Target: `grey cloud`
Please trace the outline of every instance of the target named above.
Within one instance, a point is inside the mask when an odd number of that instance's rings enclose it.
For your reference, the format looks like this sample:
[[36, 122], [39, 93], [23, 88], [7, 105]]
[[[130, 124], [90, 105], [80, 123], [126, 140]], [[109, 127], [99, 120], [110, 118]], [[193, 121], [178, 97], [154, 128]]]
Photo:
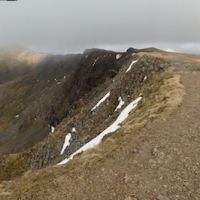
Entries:
[[0, 2], [0, 48], [8, 46], [20, 46], [33, 48], [38, 50], [42, 50], [56, 52], [77, 52], [90, 47], [114, 47], [118, 48], [125, 46], [148, 44], [164, 46], [170, 46], [166, 48], [186, 49], [180, 47], [185, 45], [188, 50], [194, 48], [196, 52], [200, 52], [198, 45], [200, 41], [200, 11], [199, 13], [200, 4], [199, 0], [131, 0], [41, 0], [19, 0], [16, 2]]

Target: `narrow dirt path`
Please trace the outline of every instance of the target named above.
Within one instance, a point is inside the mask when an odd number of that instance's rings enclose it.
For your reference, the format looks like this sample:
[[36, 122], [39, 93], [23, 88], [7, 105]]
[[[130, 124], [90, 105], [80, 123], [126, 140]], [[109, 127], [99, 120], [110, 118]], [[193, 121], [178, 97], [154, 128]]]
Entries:
[[93, 199], [133, 200], [200, 200], [200, 161], [199, 157], [200, 153], [200, 71], [179, 71], [182, 78], [182, 82], [185, 87], [186, 93], [182, 105], [166, 119], [157, 119], [141, 131], [135, 138], [133, 146], [127, 140], [127, 146], [121, 151], [117, 151], [113, 153], [112, 157], [107, 158], [102, 165], [103, 167], [92, 170], [91, 174], [83, 176], [84, 181], [74, 181], [66, 188], [66, 192], [64, 196], [58, 196], [68, 199], [85, 199], [89, 200]]

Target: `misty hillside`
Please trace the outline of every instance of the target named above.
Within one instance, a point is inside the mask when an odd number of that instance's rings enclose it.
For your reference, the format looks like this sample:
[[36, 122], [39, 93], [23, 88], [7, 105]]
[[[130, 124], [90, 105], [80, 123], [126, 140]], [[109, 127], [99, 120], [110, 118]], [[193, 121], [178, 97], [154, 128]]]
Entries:
[[8, 51], [9, 50], [0, 51], [0, 72], [1, 74], [0, 79], [0, 83], [6, 82], [21, 76], [25, 74], [31, 70], [34, 65], [35, 65], [44, 59], [47, 55], [30, 51], [31, 50], [24, 49], [20, 49], [22, 50], [18, 50]]
[[[178, 171], [184, 171], [189, 184], [193, 184], [192, 180], [186, 174], [189, 167], [184, 168], [182, 163], [186, 157], [181, 153], [185, 143], [189, 150], [191, 144], [186, 139], [192, 135], [182, 132], [192, 127], [186, 127], [185, 117], [175, 116], [178, 111], [184, 116], [189, 112], [193, 112], [194, 107], [190, 106], [187, 91], [191, 94], [192, 76], [197, 82], [200, 68], [200, 60], [198, 56], [170, 53], [154, 48], [140, 49], [130, 48], [125, 52], [117, 52], [100, 49], [87, 49], [81, 54], [59, 55], [43, 55], [27, 51], [14, 54], [5, 54], [0, 56], [0, 158], [0, 199], [111, 199], [122, 199], [127, 200], [136, 199], [191, 199], [186, 197], [174, 198], [174, 194], [180, 195], [182, 192], [181, 183], [176, 179]], [[191, 96], [191, 100], [195, 106], [200, 96]], [[198, 123], [197, 116], [187, 118], [194, 122], [195, 127]], [[192, 177], [198, 178], [194, 175], [199, 173], [198, 168], [194, 173], [190, 171]], [[173, 193], [173, 182], [178, 185]], [[188, 158], [194, 159], [190, 154], [188, 150]], [[167, 192], [171, 198], [165, 198]], [[193, 137], [197, 137], [194, 130]], [[163, 189], [160, 185], [167, 185]], [[188, 191], [192, 188], [188, 184]], [[182, 108], [182, 103], [187, 106]], [[173, 172], [173, 167], [178, 169]], [[197, 148], [192, 152], [198, 152]], [[166, 175], [170, 174], [171, 179]], [[105, 188], [109, 188], [108, 193]]]

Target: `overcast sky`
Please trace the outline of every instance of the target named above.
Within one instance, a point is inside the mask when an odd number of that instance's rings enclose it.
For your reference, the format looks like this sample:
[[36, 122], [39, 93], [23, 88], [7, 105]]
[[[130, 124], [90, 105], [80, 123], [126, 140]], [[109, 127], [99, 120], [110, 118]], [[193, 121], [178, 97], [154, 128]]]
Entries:
[[192, 51], [196, 53], [200, 53], [200, 0], [19, 0], [15, 2], [6, 2], [0, 0], [0, 48], [15, 46], [31, 48], [41, 51], [58, 52], [79, 52], [86, 48], [95, 47], [118, 49], [124, 49], [130, 46], [143, 46], [152, 45], [167, 49], [181, 50], [186, 51]]

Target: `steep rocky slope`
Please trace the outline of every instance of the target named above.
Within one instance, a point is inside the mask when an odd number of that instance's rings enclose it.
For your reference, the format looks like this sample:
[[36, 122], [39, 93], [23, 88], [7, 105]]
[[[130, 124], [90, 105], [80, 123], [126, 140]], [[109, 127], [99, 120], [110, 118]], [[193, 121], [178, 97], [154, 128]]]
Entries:
[[[13, 150], [9, 147], [6, 152], [2, 152], [0, 164], [1, 168], [0, 177], [3, 181], [0, 190], [0, 198], [15, 199], [116, 199], [176, 199], [182, 195], [176, 190], [182, 186], [174, 179], [165, 179], [164, 174], [170, 173], [172, 177], [179, 177], [175, 170], [162, 171], [162, 166], [178, 167], [182, 162], [177, 161], [177, 165], [169, 165], [165, 158], [167, 150], [166, 145], [173, 145], [173, 141], [177, 142], [170, 153], [172, 159], [176, 151], [175, 147], [180, 138], [178, 133], [173, 140], [170, 134], [177, 131], [169, 120], [181, 125], [187, 125], [186, 121], [178, 123], [179, 117], [171, 114], [178, 112], [184, 95], [184, 88], [180, 81], [180, 77], [190, 70], [195, 71], [199, 70], [199, 58], [194, 56], [169, 53], [150, 48], [142, 50], [129, 49], [126, 53], [118, 53], [96, 49], [88, 50], [80, 55], [74, 55], [74, 65], [69, 68], [69, 73], [59, 70], [59, 61], [64, 57], [56, 56], [56, 62], [43, 61], [33, 70], [40, 75], [36, 84], [44, 83], [39, 86], [44, 90], [47, 86], [48, 80], [55, 81], [46, 93], [46, 99], [41, 98], [39, 102], [46, 106], [47, 98], [52, 98], [51, 103], [47, 105], [49, 110], [54, 106], [54, 113], [59, 120], [54, 132], [49, 134], [48, 120], [40, 120], [43, 124], [41, 130], [37, 130], [37, 134], [45, 133], [43, 137], [34, 141], [30, 146], [25, 139], [26, 147], [15, 151], [15, 154], [10, 154]], [[119, 129], [105, 137], [100, 145], [80, 155], [75, 156], [73, 160], [62, 166], [55, 165], [68, 157], [102, 133], [116, 121], [125, 108], [138, 97], [142, 98], [135, 109], [130, 112], [128, 118], [121, 124]], [[164, 184], [170, 190], [155, 189]], [[171, 186], [173, 181], [179, 185], [174, 191]], [[188, 87], [186, 79], [184, 78], [183, 86]], [[69, 56], [66, 59], [64, 63], [68, 66]], [[18, 141], [14, 139], [12, 144], [17, 145]], [[36, 103], [32, 112], [40, 105]], [[31, 114], [31, 112], [27, 112], [26, 118]], [[27, 126], [27, 134], [31, 128]], [[32, 129], [35, 130], [35, 125], [31, 125]], [[190, 144], [185, 140], [190, 150]], [[188, 106], [185, 110], [180, 112], [187, 112]], [[46, 112], [40, 108], [42, 114]], [[195, 199], [195, 192], [191, 198]], [[181, 148], [186, 146], [182, 145], [179, 150], [181, 153]], [[61, 95], [58, 100], [56, 95]], [[26, 120], [21, 121], [26, 125]], [[191, 186], [188, 191], [193, 191]], [[52, 74], [58, 74], [56, 78]], [[14, 138], [19, 136], [14, 134]], [[186, 154], [182, 154], [183, 159]]]

